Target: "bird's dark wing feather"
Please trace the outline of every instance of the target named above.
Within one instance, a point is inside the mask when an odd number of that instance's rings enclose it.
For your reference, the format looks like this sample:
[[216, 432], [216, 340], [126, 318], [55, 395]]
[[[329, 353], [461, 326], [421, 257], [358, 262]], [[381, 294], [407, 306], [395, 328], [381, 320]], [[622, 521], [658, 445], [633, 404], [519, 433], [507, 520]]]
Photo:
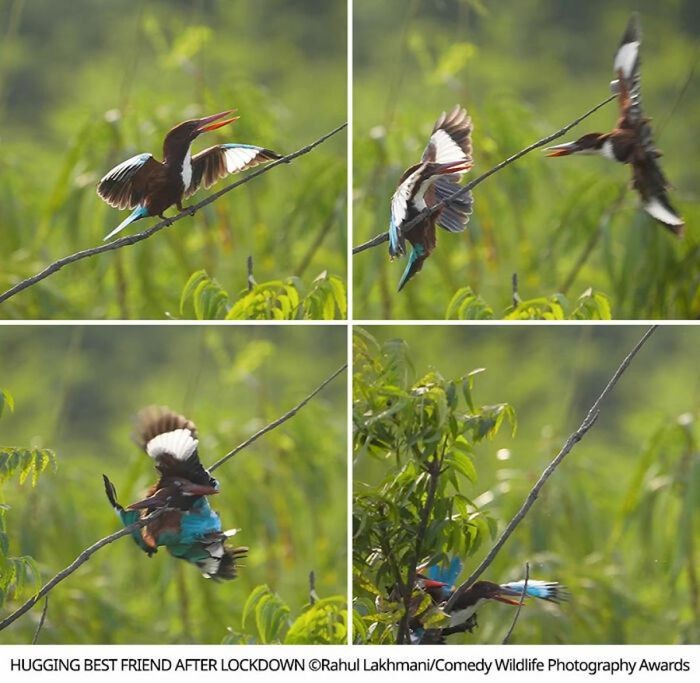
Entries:
[[197, 154], [192, 159], [192, 179], [189, 186], [185, 192], [185, 197], [189, 197], [202, 186], [207, 189], [219, 179], [231, 174], [243, 171], [263, 163], [283, 158], [278, 154], [271, 150], [250, 145], [238, 144], [223, 144], [208, 148]]
[[[465, 229], [472, 211], [473, 200], [471, 192], [467, 192], [440, 210], [437, 222], [444, 229], [450, 232], [460, 232]], [[449, 197], [462, 188], [455, 182], [460, 176], [449, 175], [438, 178], [434, 184], [436, 203]]]
[[111, 206], [120, 209], [132, 209], [141, 203], [147, 192], [147, 186], [152, 179], [165, 172], [164, 167], [148, 153], [144, 153], [135, 156], [123, 162], [109, 171], [100, 181], [97, 188], [98, 195]]

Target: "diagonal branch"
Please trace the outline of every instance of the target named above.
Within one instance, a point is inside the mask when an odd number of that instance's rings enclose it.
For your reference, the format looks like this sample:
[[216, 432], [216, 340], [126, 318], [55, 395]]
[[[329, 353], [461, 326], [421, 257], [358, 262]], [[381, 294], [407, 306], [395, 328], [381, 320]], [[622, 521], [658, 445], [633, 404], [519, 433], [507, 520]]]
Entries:
[[[38, 593], [28, 600], [20, 607], [0, 622], [0, 632], [32, 608], [40, 599], [46, 595], [59, 583], [75, 571], [95, 553], [103, 547], [123, 537], [144, 526], [170, 508], [161, 507], [145, 517], [98, 541], [86, 549], [69, 565], [58, 573], [41, 588]], [[214, 464], [208, 471], [212, 471], [223, 464], [241, 450], [245, 448], [264, 434], [273, 429], [292, 417], [318, 393], [337, 376], [347, 368], [347, 364], [344, 364], [297, 405], [279, 418], [254, 434]]]
[[536, 500], [540, 491], [548, 479], [570, 451], [585, 435], [594, 424], [599, 414], [601, 404], [614, 388], [620, 378], [636, 355], [659, 325], [653, 325], [645, 333], [621, 363], [602, 392], [594, 402], [580, 426], [575, 432], [571, 434], [556, 457], [547, 466], [527, 496], [520, 509], [510, 521], [485, 558], [466, 580], [457, 588], [444, 607], [444, 611], [449, 612], [460, 596], [489, 566], [512, 533], [528, 512]]
[[96, 247], [83, 250], [57, 260], [38, 273], [21, 281], [0, 295], [0, 303], [4, 302], [16, 294], [50, 276], [67, 265], [106, 252], [119, 249], [142, 241], [185, 217], [193, 215], [196, 211], [213, 202], [223, 195], [280, 165], [291, 161], [310, 152], [319, 145], [345, 128], [348, 123], [344, 123], [297, 151], [272, 162], [235, 182], [210, 195], [200, 202], [185, 209], [174, 217], [163, 220], [151, 227], [139, 233], [125, 236], [114, 241]]
[[0, 632], [32, 608], [40, 599], [46, 595], [59, 583], [70, 575], [89, 559], [93, 554], [103, 547], [137, 530], [165, 512], [166, 508], [160, 508], [147, 516], [98, 541], [80, 553], [74, 561], [51, 579], [31, 598], [20, 607], [0, 622]]
[[274, 429], [292, 417], [334, 379], [345, 370], [347, 369], [347, 363], [345, 363], [301, 401], [291, 409], [281, 416], [261, 429], [221, 458], [208, 468], [208, 472], [212, 472], [238, 453], [251, 444], [266, 433]]
[[[426, 218], [438, 212], [446, 205], [458, 199], [492, 175], [534, 150], [562, 136], [592, 114], [617, 97], [617, 95], [612, 95], [607, 98], [570, 123], [553, 133], [535, 142], [504, 160], [492, 168], [465, 185], [448, 197], [432, 206], [426, 208], [401, 228], [401, 233], [405, 234]], [[354, 247], [352, 251], [353, 255], [379, 245], [389, 240], [389, 233], [385, 232], [376, 236], [368, 241]]]

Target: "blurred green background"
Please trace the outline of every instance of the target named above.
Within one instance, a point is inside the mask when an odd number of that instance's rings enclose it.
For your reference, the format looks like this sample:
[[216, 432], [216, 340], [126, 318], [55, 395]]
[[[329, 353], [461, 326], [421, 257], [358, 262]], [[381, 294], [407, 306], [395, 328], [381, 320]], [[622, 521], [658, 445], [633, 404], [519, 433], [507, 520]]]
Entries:
[[[630, 169], [599, 158], [546, 159], [536, 150], [476, 188], [474, 211], [466, 233], [453, 236], [439, 229], [438, 246], [420, 274], [398, 295], [395, 290], [406, 261], [389, 262], [386, 244], [354, 256], [355, 318], [442, 319], [457, 288], [470, 286], [500, 314], [511, 302], [511, 274], [520, 275], [520, 295], [525, 299], [562, 292], [574, 300], [590, 286], [609, 295], [614, 318], [694, 318], [700, 315], [700, 240], [697, 233], [700, 143], [694, 133], [699, 119], [700, 4], [693, 0], [629, 0], [579, 0], [356, 0], [354, 4], [354, 246], [388, 229], [390, 198], [404, 169], [419, 160], [438, 115], [460, 102], [473, 116], [475, 167], [467, 177], [474, 178], [514, 153], [567, 124], [608, 96], [613, 57], [632, 10], [640, 11], [642, 27], [642, 97], [646, 115], [652, 117], [657, 145], [665, 154], [661, 163], [672, 185], [671, 200], [686, 221], [686, 236], [681, 242], [639, 209], [637, 194], [628, 189]], [[560, 139], [572, 140], [587, 132], [611, 130], [618, 118], [617, 104], [612, 102]]]
[[[696, 365], [700, 328], [675, 326], [658, 329], [632, 363], [602, 407], [598, 421], [549, 479], [533, 507], [481, 578], [501, 582], [524, 578], [524, 564], [530, 562], [530, 578], [560, 581], [569, 587], [572, 599], [558, 608], [538, 601], [524, 608], [514, 632], [513, 643], [700, 643], [700, 597], [698, 572], [700, 545], [700, 383]], [[495, 439], [474, 446], [477, 483], [460, 491], [497, 522], [499, 534], [518, 509], [542, 471], [578, 426], [624, 356], [641, 337], [644, 327], [446, 327], [366, 326], [380, 342], [401, 338], [407, 341], [417, 380], [432, 368], [447, 378], [457, 378], [476, 368], [486, 368], [476, 379], [472, 396], [477, 406], [509, 402], [518, 414], [516, 436], [504, 427]], [[453, 643], [500, 643], [514, 616], [509, 606], [493, 603], [479, 609], [479, 628], [473, 635], [450, 636]], [[355, 460], [354, 483], [375, 483], [396, 466], [392, 457], [382, 461], [364, 456]], [[464, 562], [463, 581], [492, 546], [488, 542]]]
[[[237, 107], [240, 120], [195, 142], [194, 152], [227, 141], [257, 144], [287, 155], [346, 121], [346, 2], [322, 0], [156, 0], [148, 3], [137, 0], [0, 0], [0, 258], [2, 291], [59, 258], [95, 245], [128, 214], [108, 207], [94, 192], [97, 182], [112, 166], [144, 150], [160, 157], [166, 132], [182, 120]], [[307, 285], [323, 271], [346, 278], [346, 139], [343, 131], [311, 153], [232, 192], [198, 213], [143, 243], [76, 263], [0, 306], [0, 317], [81, 319], [178, 317], [179, 296], [189, 276], [203, 268], [233, 295], [246, 289], [246, 257], [252, 254], [258, 283], [298, 275]], [[155, 221], [147, 218], [130, 228], [131, 233], [142, 230]], [[208, 195], [202, 190], [184, 204], [189, 205]]]
[[[4, 485], [10, 556], [29, 554], [38, 562], [44, 582], [69, 563], [86, 547], [121, 527], [105, 496], [101, 476], [105, 472], [115, 484], [122, 505], [137, 500], [156, 477], [152, 462], [130, 440], [133, 416], [146, 404], [166, 405], [189, 416], [200, 429], [200, 458], [206, 467], [293, 406], [345, 362], [347, 333], [343, 327], [132, 327], [6, 327], [0, 330], [0, 348], [6, 361], [2, 388], [12, 392], [16, 410], [2, 417], [2, 446], [49, 447], [58, 454], [58, 471], [44, 473], [35, 488], [14, 478]], [[242, 607], [254, 587], [266, 583], [288, 603], [294, 617], [308, 601], [310, 570], [315, 570], [318, 596], [346, 595], [346, 376], [344, 372], [295, 416], [216, 470], [222, 492], [211, 501], [226, 528], [241, 528], [234, 543], [251, 547], [237, 580], [217, 583], [203, 578], [196, 567], [171, 557], [163, 548], [150, 560], [128, 537], [100, 551], [50, 593], [50, 604], [40, 643], [220, 643], [232, 631], [255, 634], [254, 618], [241, 628]], [[0, 642], [30, 643], [41, 613], [42, 602], [1, 634]], [[2, 610], [6, 616], [21, 603], [9, 601]]]

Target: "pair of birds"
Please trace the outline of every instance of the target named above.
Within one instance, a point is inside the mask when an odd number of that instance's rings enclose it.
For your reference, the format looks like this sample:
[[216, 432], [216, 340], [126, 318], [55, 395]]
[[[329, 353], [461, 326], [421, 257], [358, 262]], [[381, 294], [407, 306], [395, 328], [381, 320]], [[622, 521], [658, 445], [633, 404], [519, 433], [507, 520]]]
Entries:
[[[490, 600], [515, 606], [519, 605], [524, 591], [526, 598], [531, 597], [554, 603], [559, 603], [569, 598], [565, 588], [557, 582], [536, 580], [521, 581], [500, 584], [488, 581], [477, 581], [457, 595], [454, 604], [447, 613], [449, 617], [449, 624], [441, 628], [425, 628], [419, 615], [414, 615], [409, 623], [411, 644], [445, 644], [448, 636], [467, 631], [471, 632], [477, 625], [476, 616], [477, 610]], [[437, 565], [419, 567], [416, 579], [416, 588], [430, 596], [433, 607], [444, 610], [447, 602], [454, 594], [456, 581], [463, 568], [460, 558], [453, 558], [445, 568]]]
[[247, 554], [247, 547], [229, 547], [227, 541], [237, 530], [223, 530], [219, 516], [210, 506], [208, 497], [219, 493], [219, 484], [201, 464], [198, 454], [198, 437], [196, 427], [192, 421], [166, 408], [148, 407], [139, 414], [134, 438], [138, 444], [154, 461], [160, 476], [158, 481], [148, 490], [147, 497], [124, 508], [118, 501], [115, 487], [105, 474], [103, 478], [107, 497], [125, 527], [157, 510], [166, 509], [160, 515], [132, 533], [133, 540], [150, 557], [161, 547], [165, 547], [171, 555], [196, 565], [206, 578], [229, 580], [236, 577], [238, 564]]
[[[466, 228], [474, 201], [470, 192], [465, 192], [413, 226], [408, 226], [424, 209], [434, 207], [461, 188], [457, 183], [473, 165], [471, 136], [473, 125], [464, 108], [457, 106], [448, 114], [443, 113], [436, 123], [420, 163], [413, 165], [405, 171], [392, 198], [389, 232], [389, 253], [392, 258], [406, 254], [405, 239], [411, 243], [412, 249], [398, 286], [398, 291], [417, 273], [436, 246], [436, 224], [449, 232], [461, 232]], [[616, 79], [611, 85], [618, 98], [620, 113], [616, 126], [610, 133], [588, 133], [575, 141], [550, 147], [544, 150], [550, 158], [574, 154], [599, 154], [610, 160], [632, 165], [632, 187], [640, 194], [642, 208], [676, 236], [682, 236], [684, 222], [669, 200], [667, 189], [669, 185], [658, 163], [661, 154], [654, 146], [649, 119], [642, 114], [640, 91], [640, 58], [641, 30], [638, 15], [632, 14], [615, 56], [613, 66]]]

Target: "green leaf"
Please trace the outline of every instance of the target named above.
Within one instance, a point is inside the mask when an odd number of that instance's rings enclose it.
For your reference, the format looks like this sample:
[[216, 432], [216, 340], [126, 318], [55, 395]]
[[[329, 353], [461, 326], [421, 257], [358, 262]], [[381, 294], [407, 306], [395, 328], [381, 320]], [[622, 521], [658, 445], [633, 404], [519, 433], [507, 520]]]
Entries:
[[5, 405], [9, 408], [10, 412], [14, 412], [14, 400], [11, 394], [6, 390], [0, 390], [0, 417], [2, 417]]

